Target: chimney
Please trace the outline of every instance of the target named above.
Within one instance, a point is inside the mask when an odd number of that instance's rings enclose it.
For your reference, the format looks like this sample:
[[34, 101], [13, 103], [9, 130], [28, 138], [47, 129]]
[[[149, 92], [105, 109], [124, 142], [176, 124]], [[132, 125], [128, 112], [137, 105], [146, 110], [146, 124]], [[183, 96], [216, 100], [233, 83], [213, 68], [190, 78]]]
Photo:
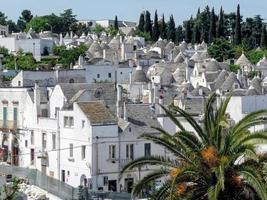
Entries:
[[70, 38], [73, 39], [73, 31], [71, 31], [70, 34]]
[[60, 35], [59, 45], [62, 46], [64, 45], [63, 38], [63, 36], [61, 32]]
[[106, 49], [103, 49], [103, 59], [106, 59]]
[[117, 100], [116, 105], [117, 113], [117, 117], [120, 118], [120, 110], [121, 96], [121, 86], [119, 85], [117, 85]]
[[40, 89], [38, 83], [36, 82], [34, 86], [34, 105], [35, 103], [36, 116], [37, 118], [41, 116], [41, 112], [40, 105], [41, 104], [40, 99], [40, 94], [41, 96], [40, 91]]
[[186, 77], [186, 82], [188, 82], [190, 78], [189, 75], [189, 69], [188, 58], [185, 59], [186, 67], [186, 75], [185, 79]]
[[203, 96], [203, 88], [201, 87], [199, 87], [199, 96]]
[[124, 103], [124, 114], [123, 118], [124, 116], [124, 121], [128, 121], [127, 111], [126, 102], [125, 100]]
[[83, 66], [84, 62], [84, 59], [82, 55], [80, 55], [78, 59], [78, 64], [79, 66]]
[[132, 72], [130, 72], [129, 75], [129, 85], [133, 84], [132, 83]]
[[[164, 96], [161, 94], [159, 98], [159, 104], [163, 106], [164, 106]], [[163, 114], [163, 110], [160, 106], [159, 109], [159, 114]]]

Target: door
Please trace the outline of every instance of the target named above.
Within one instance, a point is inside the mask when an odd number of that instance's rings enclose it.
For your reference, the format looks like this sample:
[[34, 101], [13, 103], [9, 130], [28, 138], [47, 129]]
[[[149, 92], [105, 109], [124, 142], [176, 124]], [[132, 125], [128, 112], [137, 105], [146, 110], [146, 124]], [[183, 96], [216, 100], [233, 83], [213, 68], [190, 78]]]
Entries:
[[64, 182], [65, 182], [65, 170], [62, 170], [61, 173], [61, 181]]
[[129, 193], [133, 192], [132, 191], [134, 180], [133, 178], [127, 178], [125, 179], [125, 183], [126, 191]]
[[108, 183], [108, 190], [111, 191], [116, 192], [117, 190], [117, 181], [115, 180], [109, 180]]
[[31, 149], [30, 158], [31, 165], [34, 165], [34, 153], [35, 153], [34, 149]]

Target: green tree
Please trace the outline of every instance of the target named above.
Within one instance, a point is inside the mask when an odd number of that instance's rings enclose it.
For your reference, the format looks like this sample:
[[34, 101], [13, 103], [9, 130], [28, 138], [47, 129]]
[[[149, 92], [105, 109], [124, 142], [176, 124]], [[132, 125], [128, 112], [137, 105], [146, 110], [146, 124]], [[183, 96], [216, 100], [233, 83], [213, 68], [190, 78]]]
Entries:
[[208, 47], [208, 52], [211, 57], [216, 59], [217, 60], [221, 62], [225, 60], [234, 58], [235, 56], [235, 54], [233, 46], [228, 40], [221, 38], [220, 39], [216, 39], [213, 43], [213, 44]]
[[224, 37], [225, 35], [224, 19], [224, 12], [222, 6], [220, 10], [218, 25], [217, 28], [217, 38]]
[[145, 18], [145, 20], [144, 31], [150, 34], [151, 36], [152, 32], [152, 26], [151, 19], [151, 15], [149, 11], [146, 11]]
[[114, 22], [114, 26], [115, 30], [119, 31], [117, 30], [119, 30], [118, 19], [116, 14]]
[[188, 44], [189, 43], [192, 41], [193, 32], [192, 29], [192, 17], [189, 21], [185, 21], [184, 23], [185, 31], [185, 40]]
[[93, 27], [91, 31], [99, 36], [101, 35], [101, 33], [105, 31], [105, 28], [98, 24], [96, 24], [94, 28]]
[[160, 35], [160, 32], [158, 20], [157, 10], [155, 11], [154, 20], [152, 32], [152, 37], [153, 41], [157, 41]]
[[61, 17], [63, 22], [65, 22], [62, 25], [62, 33], [66, 33], [67, 32], [72, 31], [70, 28], [72, 24], [76, 23], [77, 22], [76, 15], [74, 15], [72, 9], [66, 9], [68, 10], [64, 10], [64, 12], [60, 14], [60, 18]]
[[26, 26], [26, 30], [29, 30], [31, 27], [35, 32], [39, 32], [38, 33], [47, 29], [48, 27], [48, 21], [47, 17], [43, 16], [38, 17], [38, 16], [33, 18], [32, 19]]
[[234, 41], [235, 45], [237, 45], [241, 44], [241, 39], [242, 41], [241, 36], [241, 22], [240, 9], [240, 5], [238, 4], [236, 17], [235, 28], [235, 34]]
[[166, 26], [165, 19], [164, 15], [163, 13], [162, 18], [160, 24], [160, 36], [162, 39], [166, 39], [167, 37], [167, 29], [166, 31], [167, 27], [167, 24]]
[[262, 49], [266, 49], [267, 45], [267, 35], [266, 30], [266, 26], [265, 24], [262, 28], [261, 37], [261, 41], [260, 45]]
[[184, 37], [183, 28], [181, 25], [177, 27], [176, 30], [176, 34], [175, 43], [178, 44], [183, 41]]
[[144, 29], [145, 23], [145, 17], [143, 11], [140, 15], [138, 27], [138, 29], [140, 32], [144, 32], [146, 30]]
[[200, 29], [199, 24], [195, 23], [194, 25], [193, 32], [192, 43], [196, 43], [196, 44], [200, 43], [201, 33], [199, 29]]
[[7, 16], [4, 16], [6, 15], [2, 12], [0, 12], [0, 24], [3, 25], [7, 25]]
[[216, 37], [216, 18], [214, 8], [212, 8], [210, 19], [210, 23], [209, 36], [209, 43], [212, 43], [213, 41]]
[[32, 11], [25, 9], [27, 10], [23, 10], [21, 13], [21, 15], [20, 19], [27, 23], [29, 23], [33, 17], [32, 13], [30, 12]]
[[176, 32], [174, 19], [172, 14], [170, 17], [170, 19], [168, 23], [167, 30], [167, 38], [168, 40], [172, 40], [174, 43], [175, 39], [175, 34]]
[[[254, 163], [259, 162], [259, 157], [256, 152], [259, 141], [263, 144], [267, 144], [267, 133], [264, 131], [250, 132], [250, 129], [256, 125], [266, 123], [267, 110], [261, 110], [249, 113], [237, 123], [233, 124], [231, 119], [227, 115], [226, 110], [231, 97], [228, 97], [216, 107], [217, 98], [216, 94], [212, 94], [207, 101], [203, 118], [203, 122], [201, 124], [191, 115], [179, 107], [171, 106], [170, 109], [162, 108], [170, 119], [179, 129], [175, 134], [171, 134], [159, 127], [152, 127], [160, 134], [143, 134], [140, 138], [151, 141], [160, 146], [172, 154], [172, 157], [155, 155], [140, 157], [127, 164], [122, 170], [122, 174], [134, 169], [140, 169], [145, 166], [157, 166], [157, 169], [147, 175], [136, 183], [132, 192], [134, 196], [141, 194], [144, 190], [149, 188], [154, 182], [160, 178], [164, 178], [162, 186], [149, 196], [152, 199], [165, 199], [176, 200], [181, 199], [228, 200], [234, 200], [267, 199], [267, 193], [262, 176], [257, 171]], [[184, 127], [181, 121], [176, 118], [176, 114], [185, 120], [194, 131], [190, 131]], [[242, 156], [244, 162], [239, 162]]]

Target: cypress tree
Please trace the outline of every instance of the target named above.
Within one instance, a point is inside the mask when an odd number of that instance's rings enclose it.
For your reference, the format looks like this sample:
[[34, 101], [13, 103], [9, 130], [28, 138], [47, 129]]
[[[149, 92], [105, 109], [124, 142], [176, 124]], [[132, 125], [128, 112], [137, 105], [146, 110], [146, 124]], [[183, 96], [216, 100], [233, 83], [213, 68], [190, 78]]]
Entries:
[[192, 16], [191, 19], [185, 22], [185, 40], [188, 44], [189, 43], [192, 41]]
[[166, 39], [167, 37], [166, 30], [166, 26], [164, 14], [163, 14], [161, 22], [160, 31], [160, 36], [162, 39]]
[[144, 32], [145, 18], [144, 13], [143, 11], [140, 15], [138, 27], [138, 29], [140, 32]]
[[150, 34], [151, 36], [152, 32], [152, 29], [151, 16], [149, 11], [146, 11], [145, 18], [145, 22], [144, 31]]
[[241, 44], [241, 21], [240, 10], [240, 6], [238, 3], [237, 10], [237, 11], [235, 23], [235, 30], [234, 43], [237, 45]]
[[114, 27], [118, 32], [119, 29], [117, 16], [116, 14], [114, 23]]
[[224, 37], [224, 14], [223, 9], [221, 6], [220, 12], [218, 24], [217, 31], [217, 36], [218, 38], [223, 37]]
[[176, 34], [175, 43], [178, 44], [183, 41], [184, 37], [183, 29], [182, 26], [178, 26], [176, 30]]
[[174, 19], [172, 14], [170, 17], [170, 20], [168, 24], [167, 31], [167, 38], [168, 40], [172, 40], [174, 43], [175, 39], [175, 24]]
[[261, 35], [261, 40], [260, 45], [262, 49], [266, 49], [267, 45], [267, 38], [266, 25], [263, 25]]
[[160, 35], [160, 32], [158, 20], [157, 9], [155, 12], [154, 19], [154, 23], [152, 31], [152, 37], [153, 41], [157, 41]]
[[199, 24], [195, 23], [193, 31], [193, 34], [192, 43], [200, 43], [200, 36], [201, 36]]
[[209, 43], [212, 43], [214, 39], [216, 36], [216, 18], [214, 8], [212, 8], [212, 10], [210, 18], [210, 22], [209, 37]]

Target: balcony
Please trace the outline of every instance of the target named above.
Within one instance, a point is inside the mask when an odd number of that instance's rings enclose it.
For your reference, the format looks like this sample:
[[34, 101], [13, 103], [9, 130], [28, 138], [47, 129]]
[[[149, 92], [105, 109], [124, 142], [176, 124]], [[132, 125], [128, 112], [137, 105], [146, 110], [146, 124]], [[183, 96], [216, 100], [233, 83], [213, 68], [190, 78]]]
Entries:
[[17, 130], [19, 122], [18, 124], [18, 121], [9, 120], [4, 123], [4, 121], [2, 120], [0, 120], [0, 130], [2, 131], [13, 130]]

